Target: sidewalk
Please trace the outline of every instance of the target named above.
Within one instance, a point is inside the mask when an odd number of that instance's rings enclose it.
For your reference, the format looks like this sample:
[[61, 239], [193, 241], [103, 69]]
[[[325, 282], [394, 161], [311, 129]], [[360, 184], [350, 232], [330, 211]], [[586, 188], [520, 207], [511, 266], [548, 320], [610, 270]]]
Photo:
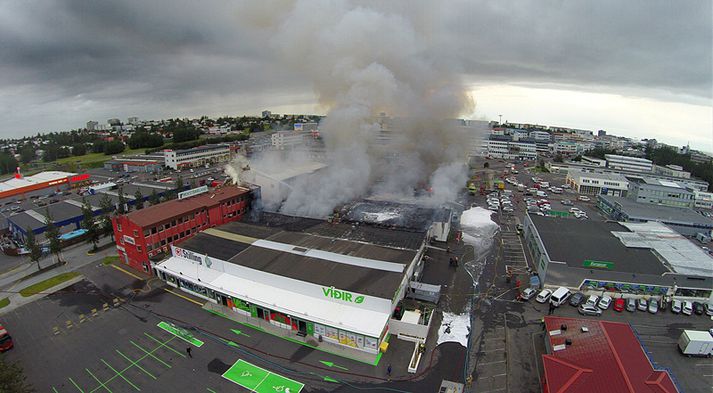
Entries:
[[[60, 269], [53, 269], [26, 280], [28, 286], [34, 282], [38, 282], [58, 274], [59, 270], [66, 271], [71, 271], [101, 259], [105, 256], [114, 255], [117, 251], [112, 247], [108, 247], [99, 251], [95, 254], [91, 255], [86, 254], [92, 247], [90, 244], [83, 243], [71, 246], [62, 250], [62, 259], [68, 262]], [[25, 263], [18, 267], [6, 273], [0, 274], [0, 289], [6, 290], [19, 281], [39, 271], [37, 263], [31, 263], [28, 257], [24, 257]], [[40, 267], [46, 267], [55, 263], [54, 255], [49, 255], [39, 260]], [[109, 236], [99, 239], [98, 247], [106, 246], [113, 243]]]

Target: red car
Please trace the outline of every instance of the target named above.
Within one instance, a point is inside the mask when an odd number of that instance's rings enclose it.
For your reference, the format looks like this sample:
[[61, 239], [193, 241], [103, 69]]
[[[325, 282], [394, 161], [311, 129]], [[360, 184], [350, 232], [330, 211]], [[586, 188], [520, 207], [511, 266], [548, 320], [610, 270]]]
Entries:
[[0, 353], [3, 352], [7, 351], [13, 348], [13, 342], [11, 337], [5, 328], [1, 325], [0, 326]]
[[625, 300], [622, 298], [617, 298], [614, 302], [613, 309], [618, 312], [622, 312], [625, 308]]

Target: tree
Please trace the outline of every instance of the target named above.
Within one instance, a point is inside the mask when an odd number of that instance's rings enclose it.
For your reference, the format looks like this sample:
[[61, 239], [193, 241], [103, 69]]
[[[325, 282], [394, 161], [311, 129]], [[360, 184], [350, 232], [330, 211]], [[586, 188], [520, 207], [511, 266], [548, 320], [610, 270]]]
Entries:
[[138, 210], [143, 209], [144, 205], [144, 198], [139, 188], [136, 192], [134, 195], [135, 199], [135, 204], [136, 210]]
[[96, 251], [99, 238], [99, 230], [97, 226], [96, 222], [94, 218], [94, 214], [92, 209], [86, 198], [83, 198], [82, 214], [83, 212], [82, 228], [87, 231], [87, 242], [93, 244], [92, 251]]
[[483, 168], [489, 168], [490, 165], [489, 162], [485, 162], [483, 165]]
[[50, 253], [54, 254], [57, 259], [57, 262], [61, 262], [61, 241], [59, 238], [59, 228], [54, 224], [53, 219], [48, 209], [46, 209], [46, 219], [45, 223], [46, 225], [45, 236], [49, 243], [49, 247]]
[[26, 240], [26, 247], [30, 252], [29, 256], [32, 263], [36, 262], [38, 265], [38, 270], [40, 270], [40, 266], [39, 261], [41, 259], [42, 253], [41, 249], [39, 245], [36, 240], [35, 234], [29, 226], [26, 230], [27, 231]]
[[153, 189], [149, 201], [151, 205], [156, 205], [160, 203], [160, 200], [157, 193], [155, 189]]
[[104, 154], [107, 155], [111, 155], [120, 153], [124, 151], [125, 150], [125, 146], [123, 142], [116, 140], [114, 141], [108, 142], [104, 144]]
[[176, 191], [177, 192], [178, 192], [182, 191], [184, 187], [184, 183], [181, 175], [178, 175], [177, 178], [175, 187]]
[[562, 154], [558, 153], [557, 153], [553, 159], [554, 162], [562, 163], [563, 162], [563, 158]]
[[0, 392], [17, 393], [34, 393], [35, 391], [26, 381], [27, 378], [24, 374], [22, 367], [16, 362], [11, 363], [7, 362], [2, 358], [0, 356]]
[[114, 204], [110, 197], [106, 194], [104, 194], [99, 202], [100, 207], [102, 211], [103, 218], [100, 230], [105, 234], [110, 234], [112, 241], [114, 240], [113, 233], [113, 228], [112, 224], [111, 219], [116, 209]]
[[4, 152], [0, 152], [0, 174], [14, 173], [18, 165], [18, 162], [13, 155], [6, 151], [2, 151]]
[[86, 154], [87, 153], [87, 149], [85, 144], [83, 143], [77, 143], [72, 146], [72, 155], [77, 156], [82, 156]]
[[26, 164], [34, 160], [36, 157], [35, 147], [34, 146], [30, 144], [26, 144], [20, 151], [21, 161], [22, 162]]
[[118, 214], [125, 214], [127, 211], [126, 204], [126, 200], [123, 192], [123, 188], [119, 188], [118, 195], [118, 211], [117, 209]]

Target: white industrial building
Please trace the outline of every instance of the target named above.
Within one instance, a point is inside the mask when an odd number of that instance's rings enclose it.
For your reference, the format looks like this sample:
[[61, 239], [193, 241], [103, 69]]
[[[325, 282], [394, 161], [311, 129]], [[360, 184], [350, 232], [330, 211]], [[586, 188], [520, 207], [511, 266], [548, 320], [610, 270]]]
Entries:
[[230, 160], [231, 153], [229, 145], [225, 144], [211, 144], [182, 150], [172, 150], [170, 149], [164, 150], [164, 157], [166, 166], [175, 170], [198, 167], [203, 165], [221, 162], [226, 162]]
[[566, 178], [566, 183], [570, 185], [574, 191], [582, 194], [597, 195], [626, 196], [628, 191], [629, 182], [623, 175], [612, 173], [607, 173], [593, 172], [578, 170], [568, 170]]
[[304, 144], [304, 133], [297, 131], [277, 131], [271, 135], [271, 141], [272, 145], [275, 150], [289, 150]]
[[647, 159], [620, 155], [606, 154], [605, 158], [607, 162], [607, 168], [641, 172], [653, 172], [653, 165], [652, 161]]
[[493, 158], [525, 160], [535, 160], [537, 157], [537, 148], [534, 140], [530, 139], [515, 139], [508, 135], [497, 135], [491, 134], [487, 140], [483, 142], [483, 150], [485, 156]]
[[713, 209], [713, 193], [695, 190], [694, 193], [694, 207], [702, 209]]

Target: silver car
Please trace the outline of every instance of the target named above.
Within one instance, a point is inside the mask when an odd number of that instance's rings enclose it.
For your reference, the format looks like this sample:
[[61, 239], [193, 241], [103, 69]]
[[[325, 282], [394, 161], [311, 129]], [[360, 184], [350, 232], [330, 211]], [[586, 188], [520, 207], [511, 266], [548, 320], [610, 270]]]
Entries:
[[648, 312], [654, 314], [656, 314], [658, 311], [658, 302], [656, 301], [657, 300], [651, 299], [648, 304]]
[[591, 306], [584, 304], [586, 305], [583, 305], [578, 308], [578, 312], [583, 315], [595, 316], [599, 316], [602, 314], [602, 310], [597, 307], [593, 306]]

